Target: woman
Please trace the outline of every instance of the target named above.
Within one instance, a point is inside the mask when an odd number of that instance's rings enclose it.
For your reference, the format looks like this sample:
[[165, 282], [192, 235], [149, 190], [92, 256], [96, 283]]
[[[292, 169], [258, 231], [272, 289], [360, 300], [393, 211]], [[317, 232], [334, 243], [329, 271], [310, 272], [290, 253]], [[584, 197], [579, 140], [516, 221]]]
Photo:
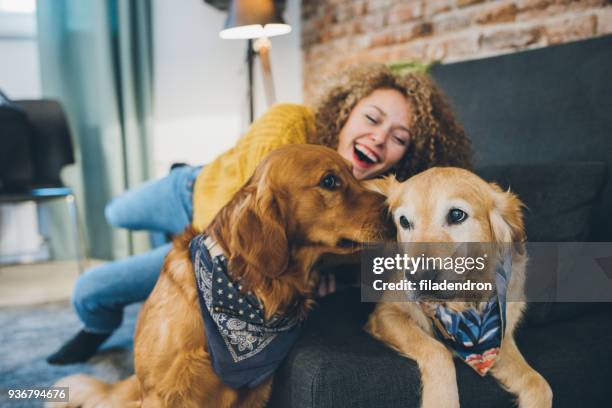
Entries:
[[[314, 143], [334, 148], [353, 165], [353, 174], [358, 179], [368, 179], [391, 173], [400, 181], [428, 168], [439, 165], [470, 167], [471, 157], [470, 144], [462, 128], [456, 121], [441, 92], [425, 74], [396, 75], [386, 66], [377, 64], [360, 66], [349, 70], [326, 92], [314, 109], [300, 105], [276, 105], [254, 123], [234, 147], [203, 168], [184, 167], [173, 170], [169, 176], [159, 181], [150, 182], [115, 199], [106, 207], [106, 216], [110, 224], [132, 229], [143, 229], [175, 234], [181, 232], [190, 222], [197, 230], [203, 230], [216, 214], [251, 175], [259, 162], [267, 153], [284, 144], [301, 143]], [[144, 301], [155, 285], [170, 243], [143, 254], [90, 269], [80, 277], [74, 289], [73, 304], [85, 328], [46, 360], [54, 365], [86, 361], [121, 323], [124, 307], [131, 303]]]

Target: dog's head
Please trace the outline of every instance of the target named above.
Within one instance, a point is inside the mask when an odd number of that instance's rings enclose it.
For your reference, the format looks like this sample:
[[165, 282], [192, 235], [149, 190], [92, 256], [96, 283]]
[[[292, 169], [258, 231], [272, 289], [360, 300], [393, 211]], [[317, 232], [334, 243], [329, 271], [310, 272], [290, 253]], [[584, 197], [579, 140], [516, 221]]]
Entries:
[[259, 165], [251, 178], [213, 222], [209, 229], [228, 254], [230, 272], [239, 276], [270, 306], [265, 311], [286, 307], [296, 295], [306, 296], [313, 284], [309, 270], [323, 253], [350, 253], [358, 248], [358, 243], [380, 240], [380, 231], [384, 230], [384, 223], [381, 215], [384, 204], [384, 196], [367, 190], [353, 177], [349, 163], [333, 150], [325, 147], [312, 145], [291, 145], [275, 150]]
[[[486, 182], [471, 172], [462, 169], [446, 167], [429, 169], [400, 184], [390, 177], [371, 183], [369, 187], [386, 195], [388, 205], [397, 229], [397, 240], [404, 243], [428, 243], [420, 246], [411, 244], [412, 252], [425, 253], [430, 257], [454, 255], [473, 258], [486, 254], [488, 258], [488, 267], [480, 271], [475, 268], [460, 275], [453, 273], [455, 280], [462, 281], [469, 279], [482, 282], [495, 280], [495, 269], [507, 254], [507, 249], [513, 246], [515, 251], [523, 254], [525, 237], [522, 215], [522, 203], [513, 193], [503, 191], [495, 184]], [[444, 275], [437, 269], [430, 270], [424, 269], [426, 279], [441, 280]], [[452, 246], [461, 243], [492, 243], [497, 245], [460, 245]]]

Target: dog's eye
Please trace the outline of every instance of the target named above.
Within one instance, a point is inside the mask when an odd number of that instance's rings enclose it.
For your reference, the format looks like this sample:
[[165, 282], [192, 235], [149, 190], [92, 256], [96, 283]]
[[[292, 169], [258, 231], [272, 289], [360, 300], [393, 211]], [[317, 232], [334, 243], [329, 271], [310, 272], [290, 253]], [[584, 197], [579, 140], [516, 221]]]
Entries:
[[403, 229], [412, 229], [413, 227], [412, 223], [403, 215], [399, 217], [399, 220], [400, 224]]
[[340, 181], [336, 175], [332, 174], [327, 174], [322, 178], [320, 182], [320, 186], [328, 190], [334, 190], [340, 186]]
[[466, 220], [468, 216], [464, 211], [455, 208], [450, 210], [447, 217], [447, 220], [449, 224], [459, 224]]

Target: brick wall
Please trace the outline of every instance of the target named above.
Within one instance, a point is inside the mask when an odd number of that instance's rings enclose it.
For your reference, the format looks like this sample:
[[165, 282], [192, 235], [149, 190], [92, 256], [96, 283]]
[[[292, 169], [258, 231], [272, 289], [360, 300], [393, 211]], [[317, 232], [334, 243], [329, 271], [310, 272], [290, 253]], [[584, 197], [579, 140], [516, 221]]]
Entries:
[[324, 85], [325, 78], [351, 64], [366, 61], [390, 62], [400, 60], [435, 61], [448, 62], [486, 57], [608, 34], [612, 33], [612, 0], [367, 0], [302, 0], [302, 43], [304, 63], [304, 98], [311, 103]]

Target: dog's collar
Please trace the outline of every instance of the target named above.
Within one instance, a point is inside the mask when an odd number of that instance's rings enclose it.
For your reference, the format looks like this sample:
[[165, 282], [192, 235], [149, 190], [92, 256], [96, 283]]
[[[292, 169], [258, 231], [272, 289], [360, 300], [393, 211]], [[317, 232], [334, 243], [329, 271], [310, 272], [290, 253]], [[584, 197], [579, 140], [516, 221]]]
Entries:
[[507, 287], [511, 277], [512, 269], [512, 257], [508, 254], [496, 269], [496, 292], [487, 302], [482, 310], [472, 308], [459, 312], [450, 309], [441, 304], [432, 305], [421, 304], [422, 308], [431, 320], [437, 338], [442, 342], [455, 354], [482, 376], [486, 375], [496, 361], [504, 334], [505, 329], [506, 303]]
[[227, 258], [221, 249], [214, 240], [204, 235], [197, 235], [189, 244], [193, 264], [200, 308], [205, 328], [208, 350], [214, 371], [224, 383], [233, 388], [255, 387], [271, 376], [289, 351], [299, 334], [298, 319], [294, 316], [274, 316], [266, 321], [262, 302], [251, 292], [243, 293], [240, 282], [232, 281], [227, 272]]

